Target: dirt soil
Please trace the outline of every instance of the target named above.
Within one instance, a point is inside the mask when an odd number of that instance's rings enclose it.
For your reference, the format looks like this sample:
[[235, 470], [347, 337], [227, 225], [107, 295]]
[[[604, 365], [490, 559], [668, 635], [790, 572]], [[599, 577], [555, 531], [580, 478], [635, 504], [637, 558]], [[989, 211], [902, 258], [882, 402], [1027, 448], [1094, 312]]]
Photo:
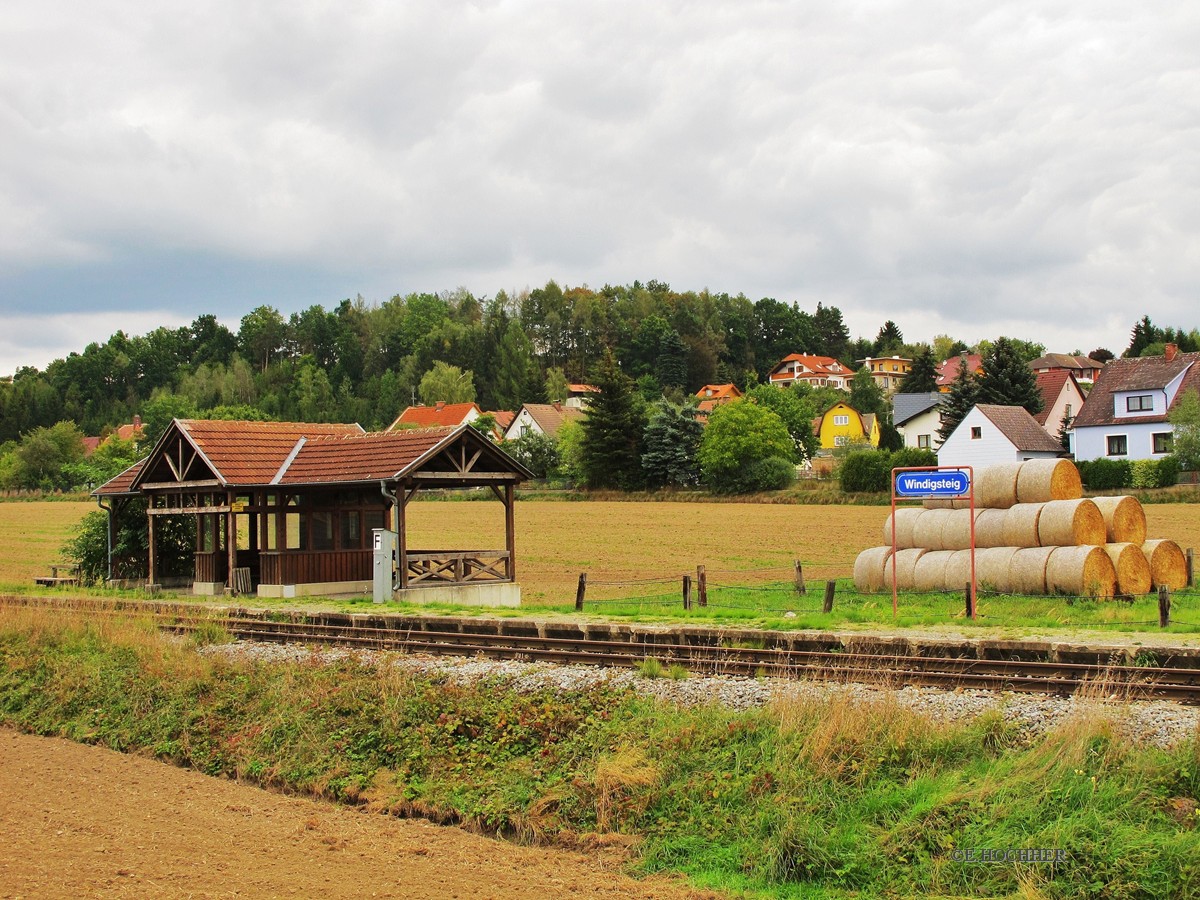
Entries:
[[663, 880], [638, 881], [623, 875], [612, 852], [594, 855], [519, 846], [420, 821], [396, 819], [306, 799], [288, 797], [110, 750], [0, 729], [0, 897], [239, 897], [550, 898], [657, 898], [675, 900], [717, 897]]

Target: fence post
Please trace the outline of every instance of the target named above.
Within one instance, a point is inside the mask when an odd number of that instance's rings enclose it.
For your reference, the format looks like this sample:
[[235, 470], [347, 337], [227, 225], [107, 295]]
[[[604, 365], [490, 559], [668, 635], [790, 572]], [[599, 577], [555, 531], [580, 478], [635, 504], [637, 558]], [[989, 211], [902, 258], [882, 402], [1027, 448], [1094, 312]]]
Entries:
[[1159, 616], [1159, 624], [1161, 628], [1165, 628], [1169, 626], [1170, 622], [1170, 591], [1168, 585], [1160, 585], [1158, 594]]
[[580, 573], [577, 590], [575, 605], [576, 611], [583, 611], [587, 580], [587, 572]]
[[1195, 587], [1194, 572], [1194, 548], [1188, 548], [1186, 552], [1186, 565], [1187, 587]]
[[682, 590], [683, 608], [690, 611], [692, 604], [692, 599], [691, 595], [692, 589], [692, 577], [685, 573], [682, 577]]
[[967, 616], [971, 619], [976, 619], [976, 612], [975, 597], [972, 588], [972, 582], [966, 582], [965, 589], [965, 606]]
[[822, 611], [824, 613], [829, 613], [832, 611], [836, 587], [836, 581], [830, 580], [825, 583], [824, 597]]
[[707, 606], [707, 589], [706, 568], [703, 564], [697, 566], [697, 574], [696, 578], [697, 590], [697, 597], [698, 605], [703, 608]]
[[806, 594], [806, 586], [802, 568], [802, 564], [800, 560], [794, 560], [794, 578], [795, 592], [798, 594]]

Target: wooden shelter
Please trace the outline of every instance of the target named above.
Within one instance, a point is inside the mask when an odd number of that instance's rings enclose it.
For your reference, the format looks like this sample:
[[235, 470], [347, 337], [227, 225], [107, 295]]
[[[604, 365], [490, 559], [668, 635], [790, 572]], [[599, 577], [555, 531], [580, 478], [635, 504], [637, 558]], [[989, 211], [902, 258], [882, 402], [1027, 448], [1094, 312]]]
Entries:
[[[458, 585], [515, 581], [514, 486], [532, 474], [469, 425], [366, 434], [359, 425], [192, 420], [174, 420], [147, 458], [93, 492], [110, 513], [110, 529], [119, 505], [138, 495], [146, 499], [149, 539], [148, 584], [158, 583], [156, 524], [163, 516], [195, 516], [194, 592], [213, 593], [228, 587], [236, 594], [256, 589], [262, 597], [369, 591], [373, 576], [373, 529], [395, 530], [398, 541], [394, 586], [402, 590], [430, 585]], [[470, 550], [415, 549], [408, 546], [405, 510], [421, 489], [487, 487], [504, 504], [506, 543], [504, 549]]]

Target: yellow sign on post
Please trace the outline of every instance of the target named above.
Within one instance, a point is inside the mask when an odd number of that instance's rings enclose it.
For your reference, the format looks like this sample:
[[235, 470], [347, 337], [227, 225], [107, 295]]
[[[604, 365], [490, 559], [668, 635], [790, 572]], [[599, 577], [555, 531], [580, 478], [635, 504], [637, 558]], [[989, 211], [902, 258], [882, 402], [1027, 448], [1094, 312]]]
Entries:
[[246, 500], [239, 500], [232, 503], [231, 508], [232, 512], [237, 513], [241, 513], [246, 511], [248, 504]]

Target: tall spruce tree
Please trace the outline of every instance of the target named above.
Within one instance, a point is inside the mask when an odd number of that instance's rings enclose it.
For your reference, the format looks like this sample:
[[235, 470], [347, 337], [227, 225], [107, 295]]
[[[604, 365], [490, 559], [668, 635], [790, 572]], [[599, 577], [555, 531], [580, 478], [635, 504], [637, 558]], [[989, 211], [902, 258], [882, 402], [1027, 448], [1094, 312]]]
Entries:
[[599, 368], [596, 383], [599, 393], [591, 396], [586, 415], [582, 421], [583, 439], [581, 450], [581, 468], [588, 488], [605, 488], [634, 489], [642, 484], [641, 443], [645, 428], [644, 404], [634, 390], [632, 380], [621, 371], [611, 351], [606, 350]]
[[492, 398], [499, 409], [518, 411], [524, 403], [539, 401], [543, 394], [543, 379], [535, 358], [533, 345], [517, 320], [508, 323], [498, 349], [498, 357], [491, 388]]
[[944, 442], [977, 403], [979, 394], [978, 376], [967, 366], [965, 359], [960, 359], [957, 374], [943, 400], [939, 403], [938, 408], [941, 419], [941, 425], [938, 431], [940, 442]]
[[654, 404], [644, 438], [644, 449], [641, 460], [647, 486], [653, 488], [668, 486], [686, 486], [699, 484], [700, 474], [697, 453], [703, 430], [702, 424], [698, 421], [696, 405], [677, 406], [664, 399]]
[[924, 393], [937, 391], [937, 369], [932, 348], [925, 345], [915, 354], [910, 371], [904, 376], [899, 390], [904, 393]]
[[980, 378], [977, 402], [982, 403], [1023, 407], [1034, 416], [1044, 408], [1044, 399], [1037, 383], [1036, 375], [1021, 354], [1018, 347], [1009, 338], [1000, 337], [992, 344], [982, 362], [983, 374]]

